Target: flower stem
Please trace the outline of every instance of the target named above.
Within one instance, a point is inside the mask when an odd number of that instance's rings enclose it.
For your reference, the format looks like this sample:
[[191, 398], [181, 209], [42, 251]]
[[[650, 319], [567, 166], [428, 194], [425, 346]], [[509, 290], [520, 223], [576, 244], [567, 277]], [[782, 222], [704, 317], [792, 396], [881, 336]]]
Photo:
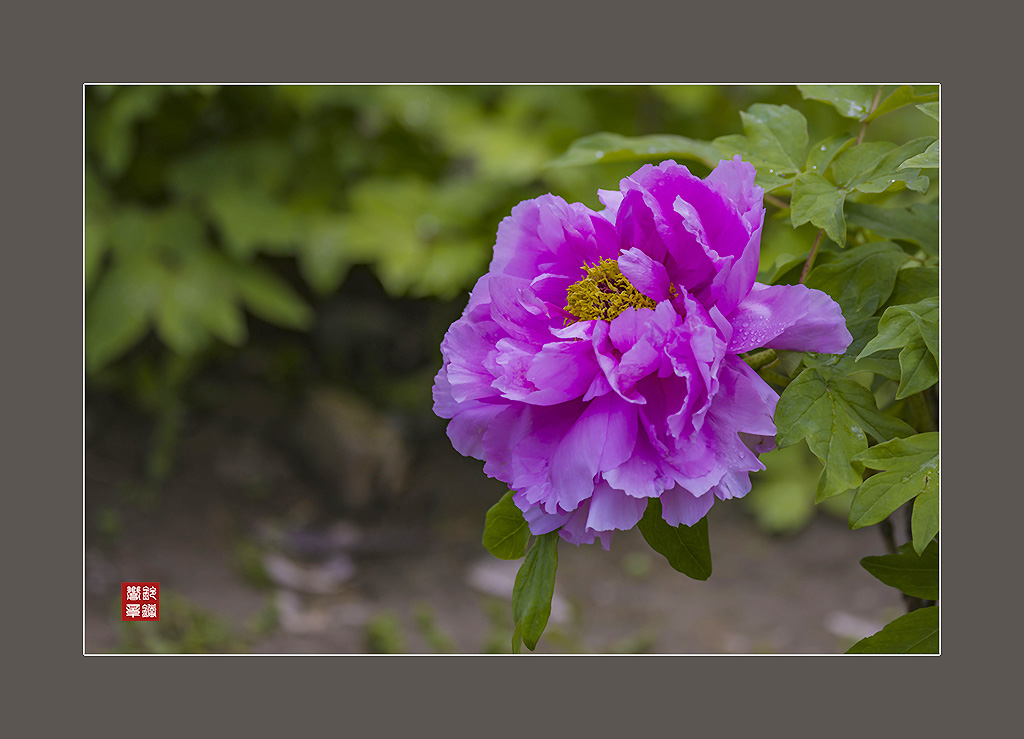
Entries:
[[785, 210], [790, 208], [792, 206], [790, 204], [784, 201], [779, 198], [769, 194], [764, 194], [764, 200], [777, 208], [781, 210]]
[[812, 266], [824, 232], [823, 229], [819, 229], [819, 230], [811, 251], [804, 266], [799, 280], [799, 284], [803, 284]]

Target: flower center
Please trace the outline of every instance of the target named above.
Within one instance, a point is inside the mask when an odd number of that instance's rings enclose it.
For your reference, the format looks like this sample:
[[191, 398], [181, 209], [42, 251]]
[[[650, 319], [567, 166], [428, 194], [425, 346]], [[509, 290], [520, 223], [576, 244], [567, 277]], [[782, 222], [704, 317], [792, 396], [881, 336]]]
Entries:
[[635, 288], [621, 272], [616, 261], [612, 259], [602, 259], [598, 265], [586, 268], [587, 276], [567, 288], [567, 304], [564, 309], [580, 320], [600, 320], [611, 321], [629, 308], [657, 308], [656, 301], [644, 295]]

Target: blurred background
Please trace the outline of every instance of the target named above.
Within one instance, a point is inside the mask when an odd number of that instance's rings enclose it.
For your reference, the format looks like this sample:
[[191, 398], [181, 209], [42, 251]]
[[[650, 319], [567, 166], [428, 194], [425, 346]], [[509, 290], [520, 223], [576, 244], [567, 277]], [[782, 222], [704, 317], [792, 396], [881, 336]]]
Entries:
[[[596, 188], [613, 188], [644, 160], [585, 165], [556, 161], [578, 137], [606, 131], [626, 135], [671, 133], [704, 140], [742, 131], [739, 112], [755, 102], [790, 104], [808, 116], [811, 142], [845, 124], [828, 105], [802, 99], [792, 86], [88, 86], [85, 90], [85, 652], [481, 653], [510, 652], [512, 585], [519, 563], [494, 560], [480, 544], [484, 514], [505, 489], [482, 474], [482, 463], [457, 455], [430, 406], [444, 330], [461, 314], [473, 283], [487, 268], [498, 224], [517, 202], [549, 192], [598, 208]], [[812, 506], [819, 466], [802, 444], [770, 455], [748, 498], [715, 507], [710, 515], [715, 574], [704, 584], [675, 573], [635, 532], [616, 535], [611, 552], [562, 544], [552, 620], [540, 644], [541, 652], [770, 653], [841, 652], [903, 611], [899, 595], [860, 569], [859, 557], [884, 553], [874, 530], [847, 530], [843, 497]], [[162, 619], [156, 623], [120, 622], [120, 581], [160, 581]], [[816, 228], [793, 229], [787, 220], [766, 223], [761, 269], [809, 250]], [[879, 137], [909, 138], [919, 121], [895, 113], [872, 126]], [[710, 170], [701, 162], [685, 162], [700, 177]]]

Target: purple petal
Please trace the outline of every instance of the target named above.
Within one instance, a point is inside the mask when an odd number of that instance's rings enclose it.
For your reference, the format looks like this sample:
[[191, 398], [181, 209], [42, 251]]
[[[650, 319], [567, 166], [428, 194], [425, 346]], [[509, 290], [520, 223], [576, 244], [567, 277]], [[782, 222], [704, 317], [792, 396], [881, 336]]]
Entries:
[[783, 285], [769, 286], [755, 283], [752, 291], [728, 317], [735, 331], [729, 345], [729, 352], [739, 353], [760, 347], [788, 350], [842, 354], [852, 341], [839, 305], [823, 292], [800, 285]]
[[588, 528], [598, 531], [619, 530], [630, 530], [635, 526], [642, 516], [647, 504], [646, 500], [632, 497], [618, 490], [613, 489], [607, 482], [601, 481], [596, 486], [590, 501], [590, 508], [586, 524]]
[[640, 249], [633, 247], [623, 252], [618, 259], [618, 265], [621, 272], [638, 291], [657, 302], [667, 300], [670, 296], [670, 281], [664, 265], [653, 260]]
[[714, 502], [714, 496], [709, 493], [696, 497], [680, 485], [670, 490], [665, 491], [660, 497], [662, 508], [662, 518], [671, 526], [675, 527], [681, 525], [692, 526], [707, 514]]

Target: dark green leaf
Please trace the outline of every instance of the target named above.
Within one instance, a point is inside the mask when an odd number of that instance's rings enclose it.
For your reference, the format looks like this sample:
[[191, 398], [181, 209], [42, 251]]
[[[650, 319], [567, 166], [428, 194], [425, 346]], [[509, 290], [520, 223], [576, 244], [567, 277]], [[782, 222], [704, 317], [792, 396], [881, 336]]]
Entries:
[[926, 548], [918, 555], [905, 546], [898, 554], [866, 557], [860, 560], [861, 565], [871, 574], [885, 584], [898, 589], [908, 595], [929, 600], [939, 600], [939, 568], [938, 545], [929, 538]]
[[923, 553], [933, 540], [939, 529], [939, 492], [937, 488], [917, 496], [914, 505], [911, 522], [913, 545], [914, 550], [919, 553]]
[[850, 527], [855, 529], [880, 522], [905, 503], [921, 494], [937, 491], [939, 475], [938, 444], [938, 432], [929, 432], [883, 443], [857, 455], [854, 461], [871, 468], [885, 471], [867, 479], [860, 488], [851, 506], [850, 517]]
[[869, 112], [878, 87], [873, 85], [796, 85], [804, 98], [822, 101], [831, 104], [843, 117], [858, 119], [863, 119]]
[[864, 347], [877, 333], [878, 318], [873, 317], [846, 323], [854, 339], [844, 356], [836, 363], [836, 368], [848, 375], [858, 372], [872, 372], [896, 381], [900, 380], [900, 370], [897, 351], [891, 350], [876, 353], [864, 358], [858, 356]]
[[937, 654], [939, 650], [939, 622], [938, 605], [925, 608], [921, 608], [895, 619], [877, 633], [859, 641], [848, 650], [846, 654]]
[[932, 298], [938, 298], [939, 276], [937, 267], [912, 267], [899, 270], [893, 291], [887, 302], [887, 306], [902, 305], [920, 302]]
[[529, 527], [522, 513], [513, 501], [513, 491], [508, 491], [486, 514], [483, 543], [490, 553], [500, 559], [512, 560], [522, 558], [526, 553], [530, 535]]
[[846, 207], [846, 216], [849, 224], [869, 229], [879, 236], [888, 239], [901, 239], [915, 242], [930, 255], [934, 256], [938, 255], [938, 204], [919, 204], [906, 208], [896, 207], [890, 208], [850, 202]]
[[915, 338], [902, 349], [899, 354], [900, 374], [900, 383], [895, 399], [900, 400], [920, 392], [934, 385], [938, 380], [938, 367], [937, 360], [920, 338]]
[[692, 526], [681, 525], [677, 527], [670, 526], [662, 517], [661, 502], [656, 498], [651, 498], [638, 526], [644, 538], [653, 549], [664, 556], [674, 569], [696, 580], [707, 580], [712, 573], [712, 565], [707, 522], [706, 516]]
[[793, 226], [797, 227], [808, 222], [823, 229], [831, 240], [840, 246], [844, 246], [846, 241], [846, 226], [843, 209], [847, 191], [838, 188], [819, 175], [811, 173], [800, 173], [794, 182], [791, 203], [791, 215]]
[[716, 166], [721, 158], [718, 149], [708, 143], [674, 135], [653, 135], [629, 137], [613, 133], [597, 133], [575, 140], [566, 153], [549, 163], [549, 167], [581, 166], [614, 162], [639, 162], [661, 160], [666, 158], [695, 160], [712, 168]]
[[824, 291], [839, 303], [848, 323], [871, 316], [888, 298], [893, 289], [900, 266], [907, 261], [907, 255], [899, 246], [891, 242], [873, 242], [850, 250], [827, 264], [813, 268], [805, 281], [808, 287]]
[[536, 647], [537, 643], [545, 628], [550, 616], [557, 566], [557, 550], [559, 535], [557, 530], [537, 537], [515, 579], [512, 601], [515, 626], [513, 637], [513, 650], [518, 654], [520, 639], [532, 652]]

